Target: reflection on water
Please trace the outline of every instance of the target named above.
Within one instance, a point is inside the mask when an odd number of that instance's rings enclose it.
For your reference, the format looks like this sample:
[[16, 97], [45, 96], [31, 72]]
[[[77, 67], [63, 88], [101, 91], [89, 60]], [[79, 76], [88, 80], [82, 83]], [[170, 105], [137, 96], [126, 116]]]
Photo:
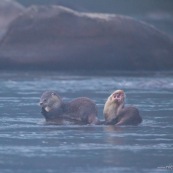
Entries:
[[[135, 74], [120, 74], [112, 73], [101, 75], [71, 75], [55, 72], [25, 72], [5, 73], [0, 74], [0, 110], [1, 115], [0, 126], [0, 172], [10, 173], [15, 172], [35, 172], [37, 173], [48, 172], [52, 173], [57, 172], [74, 172], [78, 173], [83, 172], [99, 173], [106, 172], [166, 172], [169, 170], [157, 168], [166, 166], [173, 165], [173, 159], [172, 155], [173, 149], [172, 127], [173, 117], [173, 75], [165, 73], [164, 75], [152, 74], [139, 75]], [[38, 103], [40, 95], [47, 89], [58, 91], [64, 100], [68, 101], [76, 97], [83, 96], [87, 96], [94, 100], [98, 106], [99, 112], [99, 118], [103, 119], [102, 112], [105, 100], [109, 96], [111, 92], [117, 89], [125, 89], [127, 97], [127, 104], [132, 104], [138, 107], [144, 120], [142, 124], [136, 127], [130, 126], [115, 127], [113, 126], [92, 126], [88, 125], [84, 126], [70, 125], [66, 126], [44, 125], [43, 120]]]

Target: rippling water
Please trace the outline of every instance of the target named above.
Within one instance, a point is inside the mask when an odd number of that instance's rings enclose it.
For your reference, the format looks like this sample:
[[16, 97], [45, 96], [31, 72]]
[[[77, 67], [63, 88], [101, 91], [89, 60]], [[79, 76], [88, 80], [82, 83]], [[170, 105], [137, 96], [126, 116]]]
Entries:
[[[1, 117], [0, 122], [0, 172], [7, 173], [11, 173], [15, 172], [22, 173], [42, 173], [46, 172], [51, 173], [72, 173], [107, 173], [118, 172], [122, 173], [149, 172], [169, 172], [173, 171], [173, 128], [172, 124], [173, 120], [173, 73], [157, 73], [153, 74], [143, 73], [141, 76], [136, 73], [125, 73], [121, 74], [112, 72], [94, 75], [79, 75], [55, 72], [1, 72], [0, 77], [0, 113]], [[106, 99], [115, 89], [124, 89], [127, 96], [127, 104], [131, 104], [137, 106], [140, 110], [144, 122], [139, 126], [135, 127], [129, 126], [116, 127], [112, 126], [78, 126], [70, 125], [64, 126], [44, 125], [42, 116], [38, 104], [40, 96], [44, 90], [57, 90], [66, 102], [76, 97], [83, 96], [87, 96], [94, 100], [98, 106], [99, 112], [99, 118], [103, 120], [102, 110]]]

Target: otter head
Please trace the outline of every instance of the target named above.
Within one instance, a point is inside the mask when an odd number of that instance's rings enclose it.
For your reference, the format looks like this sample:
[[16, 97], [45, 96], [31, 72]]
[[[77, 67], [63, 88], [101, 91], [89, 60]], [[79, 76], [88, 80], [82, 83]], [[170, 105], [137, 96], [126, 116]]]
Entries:
[[113, 92], [109, 98], [109, 99], [111, 102], [119, 105], [124, 104], [126, 96], [124, 91], [122, 90], [117, 90]]
[[60, 108], [62, 105], [62, 100], [58, 94], [54, 91], [45, 91], [42, 95], [40, 99], [40, 105], [42, 108], [43, 109], [47, 112], [50, 112], [51, 110]]
[[122, 90], [117, 90], [113, 92], [108, 98], [104, 106], [104, 110], [103, 111], [106, 122], [106, 123], [111, 122], [115, 119], [116, 119], [118, 115], [120, 110], [124, 107], [125, 101], [125, 96], [126, 98], [124, 91]]

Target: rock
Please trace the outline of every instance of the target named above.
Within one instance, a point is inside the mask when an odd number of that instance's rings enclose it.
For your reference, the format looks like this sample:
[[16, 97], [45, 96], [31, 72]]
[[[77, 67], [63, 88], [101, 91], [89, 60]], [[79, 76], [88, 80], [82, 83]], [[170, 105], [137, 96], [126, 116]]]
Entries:
[[60, 6], [31, 6], [11, 24], [6, 34], [0, 44], [0, 68], [28, 68], [64, 70], [77, 69], [88, 69], [129, 70], [168, 70], [173, 68], [173, 40], [152, 26], [145, 23], [126, 16], [105, 14], [83, 13], [79, 12]]
[[25, 8], [14, 0], [1, 0], [0, 3], [0, 40], [1, 38], [5, 33], [7, 29], [7, 28], [12, 21], [17, 17], [19, 16], [19, 14], [23, 12]]

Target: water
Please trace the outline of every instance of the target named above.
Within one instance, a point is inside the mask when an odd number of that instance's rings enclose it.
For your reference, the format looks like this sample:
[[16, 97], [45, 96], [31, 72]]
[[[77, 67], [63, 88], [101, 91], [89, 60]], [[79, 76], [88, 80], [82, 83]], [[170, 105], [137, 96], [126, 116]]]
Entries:
[[[88, 74], [81, 75], [56, 72], [1, 72], [0, 77], [0, 113], [1, 117], [0, 122], [0, 172], [5, 173], [11, 173], [15, 172], [20, 173], [26, 172], [27, 173], [58, 173], [107, 173], [118, 172], [122, 173], [155, 172], [173, 172], [173, 128], [172, 124], [173, 120], [173, 73], [157, 73], [151, 74], [145, 73], [141, 74], [133, 73], [121, 73], [111, 72], [102, 74], [98, 73], [94, 75]], [[143, 123], [137, 127], [129, 126], [116, 127], [112, 126], [92, 126], [88, 125], [84, 126], [72, 125], [63, 126], [45, 125], [38, 104], [40, 95], [47, 89], [57, 90], [66, 102], [76, 97], [83, 96], [87, 96], [94, 100], [98, 106], [99, 112], [99, 118], [103, 120], [102, 110], [106, 99], [115, 89], [124, 89], [127, 96], [127, 104], [131, 104], [138, 107], [143, 118]]]

